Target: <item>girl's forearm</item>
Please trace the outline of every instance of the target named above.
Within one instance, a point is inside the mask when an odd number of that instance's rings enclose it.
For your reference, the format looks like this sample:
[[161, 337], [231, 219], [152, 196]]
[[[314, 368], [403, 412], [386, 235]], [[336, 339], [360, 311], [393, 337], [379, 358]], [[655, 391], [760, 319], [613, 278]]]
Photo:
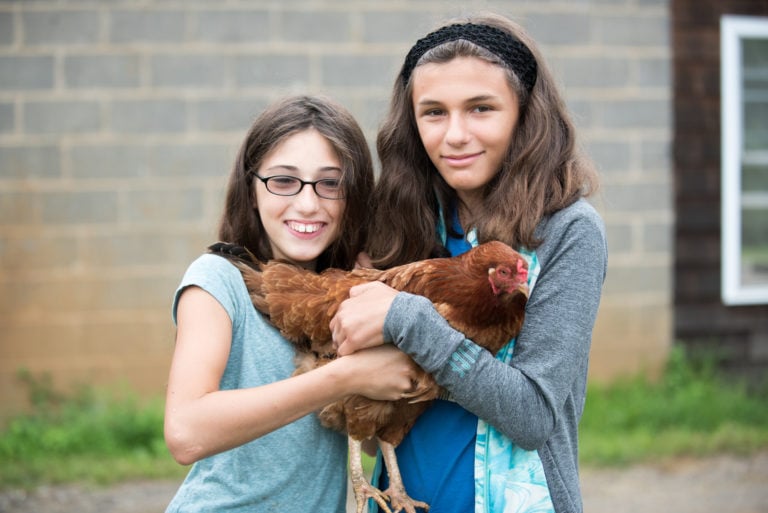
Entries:
[[171, 453], [179, 463], [190, 464], [198, 460], [244, 444], [282, 427], [345, 396], [349, 389], [350, 374], [342, 365], [329, 365], [283, 380], [254, 388], [216, 391], [190, 401], [174, 401], [171, 393], [166, 410], [165, 437]]

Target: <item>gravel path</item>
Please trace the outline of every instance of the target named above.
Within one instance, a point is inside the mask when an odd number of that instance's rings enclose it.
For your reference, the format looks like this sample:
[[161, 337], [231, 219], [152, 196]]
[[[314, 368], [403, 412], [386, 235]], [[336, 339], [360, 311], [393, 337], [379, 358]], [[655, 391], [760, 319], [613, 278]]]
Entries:
[[[582, 481], [585, 513], [768, 513], [768, 451], [748, 457], [721, 456], [704, 459], [678, 459], [654, 465], [640, 465], [622, 469], [582, 468]], [[91, 488], [79, 486], [43, 487], [31, 493], [16, 490], [0, 492], [0, 513], [161, 513], [177, 488], [178, 481], [126, 483], [107, 488]]]

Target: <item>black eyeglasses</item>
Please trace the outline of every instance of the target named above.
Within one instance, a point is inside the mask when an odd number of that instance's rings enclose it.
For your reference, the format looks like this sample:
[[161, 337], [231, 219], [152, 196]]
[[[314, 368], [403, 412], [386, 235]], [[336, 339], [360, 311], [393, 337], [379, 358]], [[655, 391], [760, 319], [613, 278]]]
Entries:
[[336, 200], [344, 198], [344, 194], [341, 179], [329, 178], [312, 181], [304, 181], [294, 176], [280, 175], [266, 177], [262, 177], [255, 173], [254, 176], [265, 184], [266, 188], [270, 193], [281, 196], [291, 196], [299, 194], [305, 185], [311, 185], [315, 193], [322, 198]]

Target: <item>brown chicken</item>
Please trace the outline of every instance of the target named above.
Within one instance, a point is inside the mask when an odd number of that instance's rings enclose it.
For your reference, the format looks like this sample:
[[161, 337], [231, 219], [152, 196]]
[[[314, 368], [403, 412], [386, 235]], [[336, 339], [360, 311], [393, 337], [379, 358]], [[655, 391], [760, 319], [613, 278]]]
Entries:
[[[437, 310], [455, 329], [494, 354], [520, 331], [528, 294], [526, 261], [520, 254], [501, 242], [488, 242], [457, 257], [425, 260], [384, 270], [358, 269], [351, 271], [328, 269], [318, 274], [284, 262], [259, 263], [243, 248], [223, 243], [214, 244], [209, 250], [230, 259], [241, 271], [255, 308], [266, 316], [297, 349], [297, 372], [304, 372], [336, 358], [329, 325], [341, 302], [348, 298], [351, 286], [372, 281], [380, 281], [398, 290], [421, 295], [431, 300]], [[426, 503], [412, 499], [406, 494], [397, 464], [394, 450], [432, 400], [440, 397], [440, 388], [429, 374], [422, 372], [411, 393], [399, 401], [378, 401], [354, 395], [325, 407], [319, 413], [320, 421], [328, 427], [347, 433], [349, 442], [350, 475], [357, 503], [357, 513], [362, 513], [366, 497], [374, 498], [385, 512], [392, 513], [385, 501], [390, 503], [395, 512], [403, 510], [414, 513], [416, 508], [430, 509]], [[363, 474], [361, 458], [361, 441], [377, 437], [390, 478], [390, 486], [384, 493], [368, 483]]]

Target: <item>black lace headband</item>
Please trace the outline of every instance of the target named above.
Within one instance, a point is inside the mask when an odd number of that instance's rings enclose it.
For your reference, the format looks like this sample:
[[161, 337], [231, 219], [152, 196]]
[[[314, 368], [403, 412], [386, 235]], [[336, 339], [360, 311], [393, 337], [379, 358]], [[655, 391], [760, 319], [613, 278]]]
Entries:
[[527, 46], [512, 35], [500, 29], [487, 25], [467, 23], [449, 25], [439, 29], [418, 40], [407, 55], [401, 73], [403, 84], [407, 83], [419, 59], [428, 51], [446, 42], [462, 39], [468, 41], [484, 48], [502, 59], [515, 73], [529, 93], [535, 84], [537, 76], [537, 64], [535, 58]]

